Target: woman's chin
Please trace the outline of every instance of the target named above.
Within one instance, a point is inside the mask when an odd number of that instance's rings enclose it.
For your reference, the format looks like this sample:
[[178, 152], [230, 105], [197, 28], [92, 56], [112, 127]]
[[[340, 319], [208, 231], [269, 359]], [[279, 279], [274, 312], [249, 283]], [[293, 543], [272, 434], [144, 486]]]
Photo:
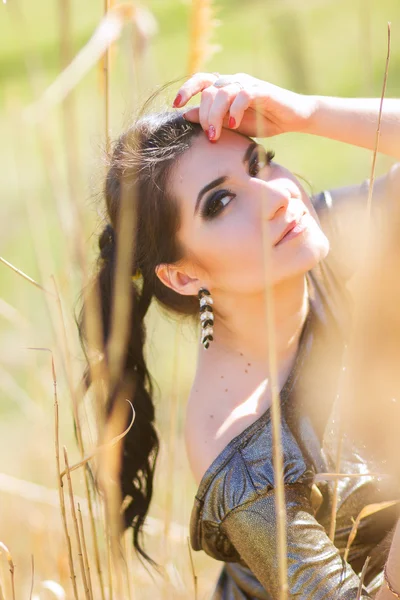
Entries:
[[291, 266], [289, 275], [296, 276], [304, 274], [317, 266], [328, 255], [330, 248], [329, 242], [325, 235], [321, 231], [321, 234], [310, 239], [297, 248], [295, 254], [293, 262]]

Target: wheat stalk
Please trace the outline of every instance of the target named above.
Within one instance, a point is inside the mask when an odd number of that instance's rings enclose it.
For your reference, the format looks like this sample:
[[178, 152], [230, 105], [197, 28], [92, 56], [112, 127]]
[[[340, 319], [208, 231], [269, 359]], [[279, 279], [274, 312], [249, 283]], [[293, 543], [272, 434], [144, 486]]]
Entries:
[[[164, 564], [169, 558], [170, 547], [169, 547], [171, 516], [173, 508], [174, 472], [175, 454], [174, 447], [174, 443], [176, 436], [176, 429], [177, 415], [179, 396], [179, 386], [178, 382], [179, 376], [179, 325], [176, 324], [174, 335], [174, 347], [172, 373], [171, 406], [169, 413], [168, 436], [168, 459], [166, 477], [168, 484], [166, 487], [164, 530], [163, 534], [164, 540]], [[169, 590], [167, 579], [165, 577], [163, 589], [164, 598], [168, 598]]]
[[[125, 23], [135, 21], [141, 13], [137, 11], [133, 3], [126, 2], [117, 5], [105, 14], [90, 39], [69, 64], [58, 76], [37, 101], [26, 108], [23, 113], [23, 118], [30, 123], [36, 123], [45, 120], [50, 110], [63, 101], [92, 67], [104, 56], [111, 44], [119, 39], [123, 30]], [[141, 19], [141, 27], [145, 20]], [[106, 127], [108, 126], [108, 117], [107, 115]], [[107, 101], [107, 114], [109, 109]]]
[[84, 528], [81, 509], [80, 508], [80, 504], [81, 503], [77, 502], [78, 516], [79, 530], [80, 538], [82, 541], [83, 559], [84, 563], [85, 571], [87, 575], [87, 582], [90, 596], [90, 600], [93, 600], [93, 594], [91, 578], [90, 571], [90, 564], [88, 558]]
[[367, 211], [366, 241], [365, 246], [367, 243], [367, 238], [369, 231], [371, 216], [372, 198], [375, 175], [376, 160], [379, 144], [382, 115], [383, 105], [386, 89], [390, 57], [391, 41], [391, 22], [388, 23], [387, 40], [387, 54], [383, 81], [377, 127], [374, 148], [372, 161], [367, 203]]
[[1, 549], [5, 552], [11, 576], [12, 599], [13, 600], [15, 600], [15, 587], [14, 574], [15, 568], [11, 553], [10, 552], [8, 548], [4, 543], [0, 541], [0, 549]]
[[128, 561], [128, 557], [127, 536], [123, 534], [123, 557], [125, 569], [125, 573], [127, 590], [128, 594], [127, 597], [129, 600], [133, 600], [133, 592], [131, 584], [129, 566]]
[[29, 600], [32, 600], [32, 596], [34, 584], [34, 557], [32, 553], [31, 558], [31, 586], [30, 591]]
[[196, 574], [192, 555], [189, 537], [187, 537], [188, 550], [189, 554], [191, 568], [192, 578], [193, 576], [194, 590], [194, 600], [198, 600], [198, 579]]
[[82, 546], [77, 517], [75, 507], [75, 503], [71, 478], [69, 468], [67, 449], [63, 445], [65, 468], [67, 476], [68, 487], [70, 500], [70, 505], [74, 526], [76, 539], [78, 547], [78, 554], [81, 573], [84, 589], [86, 600], [90, 600], [90, 594], [87, 579], [85, 565], [84, 563]]
[[54, 294], [46, 289], [32, 278], [24, 273], [24, 272], [13, 265], [2, 257], [0, 255], [0, 262], [1, 262], [7, 266], [16, 273], [42, 291], [51, 296], [54, 296]]
[[368, 556], [365, 562], [361, 573], [359, 586], [358, 589], [357, 593], [356, 600], [360, 600], [361, 599], [363, 584], [367, 570], [369, 562], [371, 557], [369, 556]]
[[70, 576], [72, 583], [75, 600], [78, 600], [78, 596], [72, 551], [71, 541], [68, 529], [63, 484], [60, 474], [59, 440], [59, 415], [57, 393], [57, 381], [55, 367], [52, 352], [49, 350], [51, 354], [51, 361], [53, 380], [54, 394], [55, 434], [55, 451], [57, 475], [58, 488], [61, 513], [65, 536], [67, 544], [69, 564]]
[[[92, 452], [77, 463], [69, 467], [69, 472], [72, 472], [86, 464], [94, 457], [100, 452], [117, 444], [129, 431], [133, 425], [135, 418], [135, 411], [131, 402], [127, 398], [127, 401], [131, 406], [133, 413], [132, 419], [130, 425], [120, 434], [108, 442], [98, 447]], [[63, 478], [67, 471], [64, 469], [59, 477]]]
[[221, 49], [220, 45], [211, 44], [210, 41], [213, 30], [219, 25], [219, 21], [213, 18], [214, 9], [213, 4], [213, 0], [192, 0], [190, 43], [188, 65], [188, 73], [194, 73], [202, 70], [204, 63], [208, 60], [217, 52]]
[[[105, 134], [106, 148], [107, 154], [109, 154], [110, 148], [109, 123], [110, 119], [110, 49], [108, 45], [104, 53], [103, 64], [103, 73], [104, 105], [104, 122]], [[104, 17], [105, 19], [113, 3], [113, 0], [104, 0]]]

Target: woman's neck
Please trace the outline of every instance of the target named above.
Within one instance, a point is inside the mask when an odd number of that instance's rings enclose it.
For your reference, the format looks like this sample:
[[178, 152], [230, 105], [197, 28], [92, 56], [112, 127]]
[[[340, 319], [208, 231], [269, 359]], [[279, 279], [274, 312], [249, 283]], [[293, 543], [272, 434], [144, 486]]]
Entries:
[[[243, 356], [250, 360], [264, 363], [269, 362], [269, 342], [265, 295], [264, 291], [253, 295], [213, 293], [215, 319], [214, 328], [214, 340], [207, 351], [207, 358], [219, 356]], [[277, 364], [283, 364], [292, 357], [297, 347], [302, 329], [308, 312], [309, 302], [307, 278], [303, 275], [283, 282], [271, 289], [273, 304], [276, 348], [275, 348]]]

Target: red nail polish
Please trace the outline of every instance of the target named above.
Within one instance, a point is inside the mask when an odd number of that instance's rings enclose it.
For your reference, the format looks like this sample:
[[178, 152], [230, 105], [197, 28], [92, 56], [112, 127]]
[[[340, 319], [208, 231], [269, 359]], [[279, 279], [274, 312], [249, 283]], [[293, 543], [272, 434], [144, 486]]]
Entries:
[[230, 116], [228, 125], [230, 129], [231, 128], [234, 128], [236, 126], [236, 122], [234, 118], [235, 117]]
[[209, 140], [213, 140], [215, 136], [216, 132], [215, 131], [215, 127], [212, 125], [210, 125], [208, 130], [208, 134]]
[[181, 94], [178, 94], [175, 99], [173, 103], [174, 108], [175, 107], [178, 107], [181, 102], [182, 98]]

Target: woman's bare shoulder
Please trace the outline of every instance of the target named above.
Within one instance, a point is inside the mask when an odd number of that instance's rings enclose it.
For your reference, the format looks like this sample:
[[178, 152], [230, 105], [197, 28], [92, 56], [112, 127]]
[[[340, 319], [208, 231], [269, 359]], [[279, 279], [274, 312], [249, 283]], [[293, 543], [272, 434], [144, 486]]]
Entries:
[[188, 397], [184, 432], [186, 448], [190, 468], [197, 484], [201, 481], [203, 475], [216, 457], [223, 448], [218, 437], [218, 430], [220, 426], [221, 414], [221, 390], [214, 381], [201, 376], [201, 373], [197, 373]]
[[211, 372], [206, 368], [199, 368], [197, 372], [188, 398], [184, 431], [186, 448], [189, 462], [195, 481], [199, 484], [205, 472], [215, 459], [232, 439], [238, 435], [259, 416], [266, 409], [268, 401], [263, 387], [255, 376], [231, 368], [227, 371], [215, 369]]

